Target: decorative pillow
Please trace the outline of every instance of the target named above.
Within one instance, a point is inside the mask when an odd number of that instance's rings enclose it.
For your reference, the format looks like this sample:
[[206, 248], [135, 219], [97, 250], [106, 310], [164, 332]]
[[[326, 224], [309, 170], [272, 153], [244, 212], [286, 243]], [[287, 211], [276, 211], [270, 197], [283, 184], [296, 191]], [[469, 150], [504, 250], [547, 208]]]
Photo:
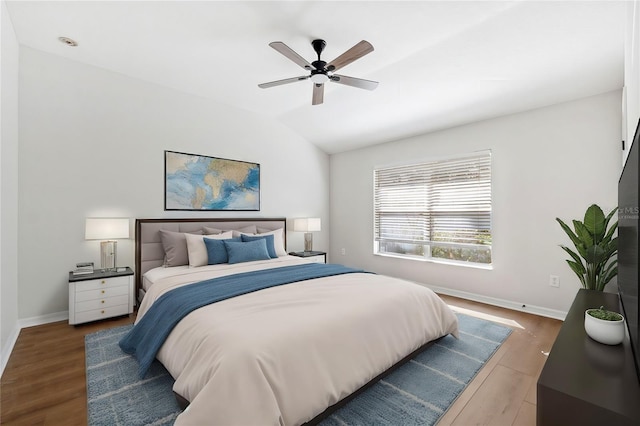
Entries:
[[265, 239], [266, 243], [267, 250], [271, 258], [277, 258], [278, 256], [276, 253], [274, 246], [274, 236], [271, 234], [267, 235], [263, 235], [253, 236], [245, 234], [241, 234], [241, 241], [246, 242], [254, 241], [260, 239]]
[[204, 235], [215, 235], [220, 234], [225, 231], [219, 229], [207, 227], [203, 227], [202, 230]]
[[269, 253], [268, 253], [265, 239], [259, 239], [259, 240], [248, 242], [234, 242], [224, 241], [225, 246], [228, 254], [228, 263], [230, 264], [260, 260], [266, 260], [270, 259]]
[[257, 233], [257, 229], [255, 225], [250, 225], [245, 227], [234, 230], [233, 231], [233, 237], [235, 238], [239, 237], [242, 233], [254, 235]]
[[274, 245], [275, 251], [278, 257], [282, 256], [286, 256], [287, 254], [284, 242], [283, 227], [275, 230], [258, 234], [258, 235], [262, 236], [269, 235], [274, 235]]
[[236, 242], [241, 242], [241, 238], [220, 239], [216, 239], [204, 237], [204, 241], [208, 255], [208, 264], [210, 265], [228, 263], [228, 256], [226, 247], [224, 243], [225, 241]]
[[[165, 266], [171, 267], [185, 265], [189, 264], [189, 260], [185, 233], [162, 230], [159, 230], [162, 244], [165, 254]], [[192, 231], [191, 235], [201, 235], [203, 231]]]
[[204, 239], [227, 239], [232, 237], [232, 232], [230, 231], [224, 233], [215, 235], [207, 235], [207, 236], [187, 234], [185, 235], [186, 239], [189, 263], [190, 267], [204, 266], [208, 264], [208, 254]]

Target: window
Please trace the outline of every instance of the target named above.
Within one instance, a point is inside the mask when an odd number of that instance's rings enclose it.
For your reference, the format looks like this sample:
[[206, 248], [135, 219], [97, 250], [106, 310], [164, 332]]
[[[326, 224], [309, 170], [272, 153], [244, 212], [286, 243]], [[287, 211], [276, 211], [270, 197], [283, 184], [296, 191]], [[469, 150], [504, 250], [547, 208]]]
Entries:
[[374, 169], [374, 253], [421, 259], [427, 258], [470, 263], [491, 264], [491, 152], [485, 151], [466, 156], [395, 167]]

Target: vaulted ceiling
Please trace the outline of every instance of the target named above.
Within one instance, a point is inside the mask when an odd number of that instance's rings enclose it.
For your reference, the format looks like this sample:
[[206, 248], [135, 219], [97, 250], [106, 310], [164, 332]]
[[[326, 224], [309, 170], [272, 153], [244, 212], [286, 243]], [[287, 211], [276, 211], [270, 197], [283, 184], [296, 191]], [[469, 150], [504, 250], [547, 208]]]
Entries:
[[[226, 1], [107, 1], [38, 2], [6, 1], [19, 44], [268, 116], [286, 125], [329, 154], [610, 91], [623, 86], [625, 2], [614, 1], [372, 1]], [[374, 92], [327, 82], [323, 105], [311, 106], [312, 82], [308, 80], [262, 90], [257, 84], [306, 74], [300, 67], [268, 46], [271, 41], [282, 41], [310, 62], [316, 59], [310, 42], [318, 37], [328, 42], [322, 58], [328, 62], [363, 39], [372, 44], [376, 50], [340, 70], [340, 74], [381, 82]], [[73, 49], [57, 41], [63, 35], [79, 42]]]

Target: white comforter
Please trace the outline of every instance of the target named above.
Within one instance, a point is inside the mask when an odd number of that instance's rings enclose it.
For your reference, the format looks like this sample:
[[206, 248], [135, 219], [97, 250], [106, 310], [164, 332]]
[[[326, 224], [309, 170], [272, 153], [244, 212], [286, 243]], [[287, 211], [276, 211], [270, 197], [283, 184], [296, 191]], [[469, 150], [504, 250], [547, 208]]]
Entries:
[[[297, 425], [307, 421], [350, 394], [424, 343], [450, 333], [457, 336], [457, 319], [448, 306], [429, 289], [413, 283], [380, 275], [356, 273], [312, 280], [270, 288], [212, 304], [192, 312], [175, 327], [157, 356], [175, 379], [174, 391], [192, 403], [177, 419], [175, 425]], [[176, 287], [216, 276], [301, 263], [303, 259], [287, 256], [272, 260], [171, 271], [155, 270], [154, 283], [147, 292], [138, 314], [138, 321], [161, 294]]]

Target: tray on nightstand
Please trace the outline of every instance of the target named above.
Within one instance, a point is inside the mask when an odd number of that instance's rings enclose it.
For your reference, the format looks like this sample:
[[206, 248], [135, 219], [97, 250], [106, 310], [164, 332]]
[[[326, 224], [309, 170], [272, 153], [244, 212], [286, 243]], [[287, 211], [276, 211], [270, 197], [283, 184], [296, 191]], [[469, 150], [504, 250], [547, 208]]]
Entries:
[[93, 273], [87, 274], [83, 274], [75, 275], [72, 270], [69, 273], [69, 282], [74, 282], [81, 281], [98, 279], [103, 278], [109, 278], [123, 276], [133, 275], [134, 271], [129, 267], [118, 267], [115, 271], [111, 270], [111, 271], [99, 269], [95, 270]]
[[[326, 252], [320, 251], [303, 251], [299, 252], [290, 252], [289, 255], [305, 258], [313, 258], [322, 259], [323, 263], [326, 263]], [[317, 261], [319, 263], [321, 263], [318, 259]]]

